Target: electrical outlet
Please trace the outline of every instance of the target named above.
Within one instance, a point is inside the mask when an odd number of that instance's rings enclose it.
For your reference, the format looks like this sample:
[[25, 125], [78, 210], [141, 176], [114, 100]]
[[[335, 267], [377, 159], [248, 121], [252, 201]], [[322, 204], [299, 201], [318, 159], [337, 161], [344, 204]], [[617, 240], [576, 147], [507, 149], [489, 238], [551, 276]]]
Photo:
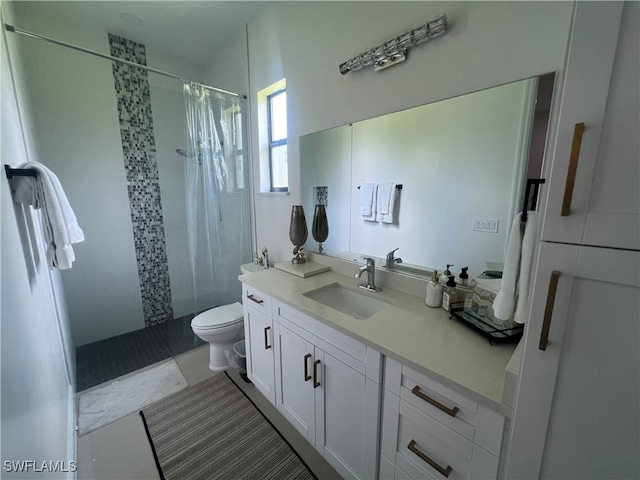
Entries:
[[499, 220], [495, 219], [484, 219], [474, 218], [472, 222], [472, 231], [484, 232], [493, 233], [497, 233], [498, 231]]

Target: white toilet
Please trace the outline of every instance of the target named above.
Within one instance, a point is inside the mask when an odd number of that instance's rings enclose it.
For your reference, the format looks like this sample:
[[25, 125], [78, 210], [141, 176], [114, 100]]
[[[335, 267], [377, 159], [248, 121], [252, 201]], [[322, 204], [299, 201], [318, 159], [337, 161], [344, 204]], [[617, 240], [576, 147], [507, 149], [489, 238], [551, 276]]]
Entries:
[[216, 307], [203, 312], [194, 317], [191, 322], [191, 326], [194, 333], [202, 340], [209, 343], [210, 347], [209, 369], [213, 371], [222, 371], [230, 368], [229, 362], [225, 354], [225, 350], [231, 350], [234, 343], [240, 340], [244, 337], [244, 329], [243, 308], [239, 301], [235, 303]]
[[[192, 319], [191, 326], [194, 333], [201, 339], [210, 344], [210, 352], [209, 369], [213, 371], [227, 370], [231, 367], [225, 354], [225, 350], [230, 351], [235, 343], [244, 337], [244, 321], [242, 304], [236, 303], [215, 307], [199, 314]], [[257, 267], [252, 264], [241, 265], [241, 272], [245, 274], [255, 272]]]

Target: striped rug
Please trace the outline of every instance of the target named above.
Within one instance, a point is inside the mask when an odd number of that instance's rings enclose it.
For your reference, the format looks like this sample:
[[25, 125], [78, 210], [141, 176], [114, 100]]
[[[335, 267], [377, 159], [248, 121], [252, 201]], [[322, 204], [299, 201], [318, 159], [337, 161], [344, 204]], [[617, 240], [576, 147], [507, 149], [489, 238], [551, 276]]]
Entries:
[[280, 434], [231, 380], [225, 375], [220, 374], [147, 407], [140, 411], [161, 478], [166, 480], [177, 479], [234, 479], [312, 479], [316, 478]]

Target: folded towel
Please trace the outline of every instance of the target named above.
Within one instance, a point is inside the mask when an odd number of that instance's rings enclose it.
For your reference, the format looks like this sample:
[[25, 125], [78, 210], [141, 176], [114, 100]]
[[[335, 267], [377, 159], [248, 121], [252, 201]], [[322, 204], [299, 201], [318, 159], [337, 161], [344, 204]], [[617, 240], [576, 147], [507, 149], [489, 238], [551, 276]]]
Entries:
[[37, 170], [37, 177], [17, 177], [11, 181], [15, 201], [31, 205], [37, 209], [42, 209], [42, 219], [47, 249], [47, 259], [50, 268], [70, 269], [76, 257], [71, 244], [78, 243], [84, 240], [84, 234], [79, 225], [62, 187], [56, 175], [43, 164], [36, 162], [28, 162], [19, 166], [19, 168]]
[[365, 183], [360, 188], [360, 213], [365, 221], [376, 221], [376, 215], [377, 195], [378, 185], [374, 183]]
[[378, 187], [377, 212], [376, 220], [386, 223], [393, 223], [393, 211], [395, 204], [396, 190], [395, 183], [391, 182], [380, 183]]
[[524, 323], [528, 309], [529, 299], [529, 290], [532, 260], [538, 238], [539, 218], [537, 212], [528, 212], [527, 222], [521, 222], [521, 214], [517, 215], [513, 222], [506, 255], [501, 287], [492, 305], [495, 317], [501, 320], [512, 318], [518, 323]]

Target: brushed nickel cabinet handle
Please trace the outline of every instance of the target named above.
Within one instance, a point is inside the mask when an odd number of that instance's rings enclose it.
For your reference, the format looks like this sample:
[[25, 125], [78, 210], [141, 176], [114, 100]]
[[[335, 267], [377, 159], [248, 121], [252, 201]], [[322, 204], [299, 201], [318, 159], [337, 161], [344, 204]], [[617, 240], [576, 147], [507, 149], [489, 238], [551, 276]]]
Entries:
[[542, 329], [539, 342], [539, 350], [546, 351], [551, 322], [557, 289], [558, 281], [560, 275], [560, 271], [553, 271], [550, 278], [547, 298], [543, 320]]
[[569, 166], [567, 174], [563, 202], [561, 212], [561, 216], [569, 216], [570, 212], [572, 198], [580, 153], [582, 138], [585, 127], [585, 123], [579, 123], [575, 125], [571, 152], [570, 155]]
[[420, 458], [439, 472], [444, 476], [448, 477], [452, 471], [452, 467], [448, 465], [445, 469], [425, 454], [419, 450], [416, 446], [416, 441], [412, 439], [408, 445], [408, 449], [418, 456]]
[[256, 299], [253, 294], [247, 294], [247, 298], [251, 300], [256, 303], [261, 304], [264, 302], [264, 301], [260, 299]]
[[268, 326], [264, 328], [264, 337], [265, 351], [273, 347], [268, 343], [268, 333], [271, 328], [272, 327]]
[[455, 405], [453, 408], [449, 408], [444, 405], [436, 400], [428, 396], [420, 391], [420, 386], [417, 385], [410, 391], [415, 395], [425, 401], [439, 409], [444, 412], [453, 417], [459, 412], [459, 408]]
[[308, 364], [307, 360], [311, 357], [311, 354], [306, 354], [304, 357], [304, 378], [305, 382], [309, 381], [312, 377], [308, 374]]
[[314, 389], [321, 385], [320, 383], [317, 379], [318, 375], [317, 368], [321, 361], [319, 360], [315, 360], [313, 364], [313, 387]]

